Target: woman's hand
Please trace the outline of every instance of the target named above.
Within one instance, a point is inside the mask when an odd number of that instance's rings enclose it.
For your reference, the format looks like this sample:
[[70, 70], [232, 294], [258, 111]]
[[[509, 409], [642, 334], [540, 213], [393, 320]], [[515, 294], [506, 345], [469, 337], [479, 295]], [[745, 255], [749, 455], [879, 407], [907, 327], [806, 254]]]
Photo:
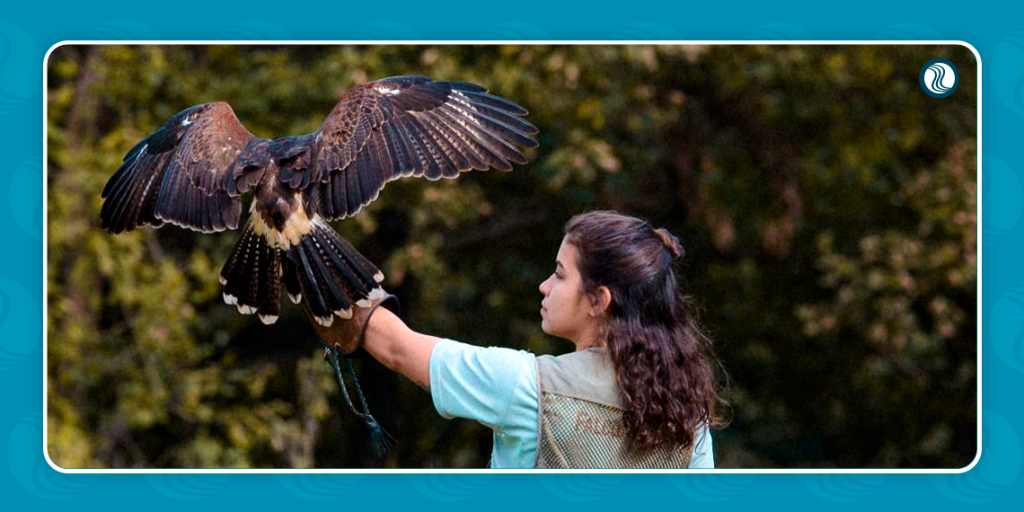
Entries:
[[407, 377], [425, 389], [429, 389], [430, 379], [429, 371], [431, 353], [439, 338], [418, 333], [409, 329], [397, 315], [398, 307], [398, 298], [385, 292], [384, 297], [365, 308], [353, 307], [353, 318], [346, 320], [336, 318], [330, 327], [324, 327], [312, 321], [317, 333], [332, 351], [336, 345], [342, 355], [349, 355], [362, 348], [386, 367]]
[[[330, 327], [325, 327], [310, 318], [312, 325], [323, 342], [330, 348], [339, 350], [341, 355], [349, 356], [360, 348], [364, 341], [368, 321], [378, 307], [382, 306], [396, 313], [399, 311], [398, 298], [385, 292], [382, 298], [372, 302], [369, 307], [353, 306], [353, 317], [348, 319], [335, 318]], [[307, 317], [311, 313], [306, 309]]]

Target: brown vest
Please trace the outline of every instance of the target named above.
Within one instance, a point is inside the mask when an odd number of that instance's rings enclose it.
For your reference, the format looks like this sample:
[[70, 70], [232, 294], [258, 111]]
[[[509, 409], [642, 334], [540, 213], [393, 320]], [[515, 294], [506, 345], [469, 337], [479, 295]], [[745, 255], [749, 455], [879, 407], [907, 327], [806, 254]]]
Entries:
[[536, 360], [539, 392], [538, 431], [538, 447], [535, 467], [542, 468], [688, 468], [693, 448], [672, 447], [638, 453], [627, 450], [627, 433], [622, 421], [622, 408], [611, 360], [603, 349], [594, 348], [559, 356], [538, 356]]

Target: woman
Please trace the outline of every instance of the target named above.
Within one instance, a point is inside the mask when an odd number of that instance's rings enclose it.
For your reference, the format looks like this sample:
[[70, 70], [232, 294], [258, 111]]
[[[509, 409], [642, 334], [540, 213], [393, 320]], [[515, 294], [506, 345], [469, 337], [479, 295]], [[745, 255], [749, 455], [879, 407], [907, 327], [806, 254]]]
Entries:
[[708, 340], [694, 323], [688, 298], [680, 290], [672, 263], [684, 253], [677, 239], [664, 229], [654, 229], [643, 220], [601, 210], [576, 216], [568, 222], [552, 276], [540, 284], [542, 331], [574, 342], [577, 352], [553, 358], [504, 348], [484, 348], [416, 333], [384, 307], [362, 310], [352, 322], [344, 322], [324, 339], [342, 340], [346, 353], [355, 350], [363, 333], [362, 346], [385, 366], [402, 374], [430, 391], [435, 407], [442, 416], [475, 419], [495, 430], [491, 466], [498, 468], [552, 467], [715, 467], [709, 426], [719, 427], [716, 412], [723, 402], [715, 389], [716, 379]]

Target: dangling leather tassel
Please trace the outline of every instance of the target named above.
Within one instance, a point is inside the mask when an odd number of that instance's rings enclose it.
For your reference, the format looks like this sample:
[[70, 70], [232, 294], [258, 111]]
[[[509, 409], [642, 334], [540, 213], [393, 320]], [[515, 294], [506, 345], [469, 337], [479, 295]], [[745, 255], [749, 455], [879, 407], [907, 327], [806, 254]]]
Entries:
[[325, 347], [325, 359], [334, 369], [345, 400], [351, 412], [364, 421], [369, 429], [372, 443], [375, 454], [380, 457], [386, 455], [395, 445], [395, 439], [388, 432], [384, 430], [369, 412], [368, 407], [352, 365], [351, 359], [345, 357], [345, 373], [349, 374], [361, 405], [362, 413], [356, 409], [350, 397], [343, 377], [341, 365], [339, 363], [340, 347], [336, 344], [334, 348]]

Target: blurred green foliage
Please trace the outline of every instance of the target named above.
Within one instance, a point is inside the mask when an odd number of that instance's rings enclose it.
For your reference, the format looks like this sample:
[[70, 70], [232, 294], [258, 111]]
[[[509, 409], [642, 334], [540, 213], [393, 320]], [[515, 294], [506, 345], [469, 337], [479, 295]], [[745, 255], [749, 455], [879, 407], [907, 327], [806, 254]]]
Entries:
[[[385, 461], [368, 453], [365, 429], [345, 408], [312, 330], [298, 308], [286, 303], [279, 322], [268, 327], [222, 303], [217, 276], [237, 234], [202, 235], [173, 227], [111, 235], [99, 229], [100, 192], [129, 148], [183, 108], [208, 101], [227, 100], [250, 131], [264, 137], [314, 132], [344, 90], [357, 83], [404, 73], [475, 82], [528, 108], [542, 145], [514, 172], [469, 173], [453, 181], [406, 180], [389, 184], [377, 202], [334, 227], [386, 272], [385, 285], [402, 298], [406, 321], [417, 330], [483, 345], [499, 345], [547, 353], [569, 351], [569, 343], [547, 338], [539, 329], [539, 283], [550, 273], [565, 220], [587, 209], [608, 208], [642, 216], [680, 236], [687, 250], [683, 271], [731, 380], [732, 425], [715, 436], [719, 467], [963, 467], [977, 451], [976, 63], [970, 50], [957, 46], [607, 46], [385, 46], [62, 46], [48, 59], [48, 446], [51, 459], [65, 467], [481, 467], [490, 455], [490, 430], [471, 421], [440, 419], [427, 393], [368, 359], [358, 363], [373, 413], [401, 442]], [[944, 100], [925, 96], [918, 84], [918, 69], [933, 57], [945, 57], [960, 67], [961, 85]]]

